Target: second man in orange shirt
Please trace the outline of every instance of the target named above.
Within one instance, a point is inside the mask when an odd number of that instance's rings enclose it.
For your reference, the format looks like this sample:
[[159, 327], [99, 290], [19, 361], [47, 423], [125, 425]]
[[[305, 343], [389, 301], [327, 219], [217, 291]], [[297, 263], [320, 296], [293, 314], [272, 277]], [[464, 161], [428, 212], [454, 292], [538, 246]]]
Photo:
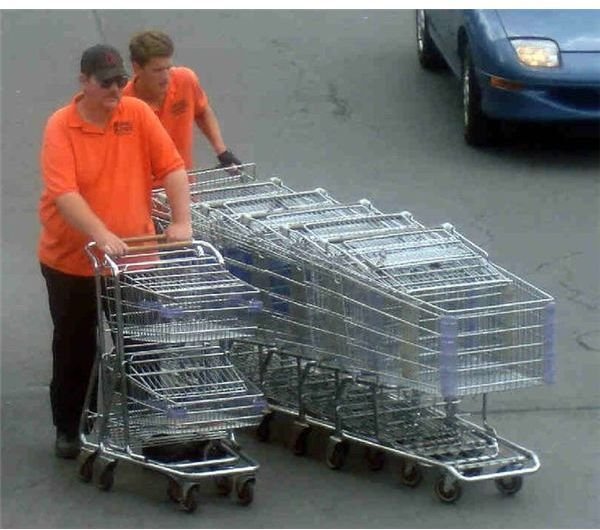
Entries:
[[140, 98], [152, 108], [171, 137], [184, 160], [187, 171], [194, 167], [193, 152], [193, 135], [194, 123], [198, 126], [210, 144], [222, 167], [242, 164], [225, 145], [217, 118], [195, 73], [190, 69], [182, 66], [178, 67], [173, 66], [174, 45], [170, 37], [161, 31], [145, 31], [136, 34], [131, 38], [129, 47], [134, 76], [124, 89], [124, 95]]

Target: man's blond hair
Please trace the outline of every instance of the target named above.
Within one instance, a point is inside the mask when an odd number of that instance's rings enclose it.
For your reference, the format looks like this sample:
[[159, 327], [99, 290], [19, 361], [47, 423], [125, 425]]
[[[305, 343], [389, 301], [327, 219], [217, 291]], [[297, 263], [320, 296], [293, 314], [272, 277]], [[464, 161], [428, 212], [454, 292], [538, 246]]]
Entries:
[[174, 46], [170, 37], [163, 32], [156, 30], [149, 30], [137, 33], [131, 38], [129, 45], [130, 57], [131, 61], [143, 67], [146, 64], [154, 57], [172, 57], [174, 50]]

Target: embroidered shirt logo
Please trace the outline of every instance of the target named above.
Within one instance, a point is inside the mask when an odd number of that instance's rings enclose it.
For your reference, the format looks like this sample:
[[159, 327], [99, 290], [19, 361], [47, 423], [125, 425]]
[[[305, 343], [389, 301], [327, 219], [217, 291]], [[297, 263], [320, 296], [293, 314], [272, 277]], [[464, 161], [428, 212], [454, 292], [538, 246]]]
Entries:
[[170, 110], [171, 110], [171, 114], [175, 116], [183, 114], [187, 110], [188, 106], [188, 101], [184, 99], [182, 99], [173, 103]]
[[128, 121], [115, 121], [113, 125], [113, 130], [116, 135], [127, 135], [132, 134], [133, 130], [133, 126], [132, 122]]

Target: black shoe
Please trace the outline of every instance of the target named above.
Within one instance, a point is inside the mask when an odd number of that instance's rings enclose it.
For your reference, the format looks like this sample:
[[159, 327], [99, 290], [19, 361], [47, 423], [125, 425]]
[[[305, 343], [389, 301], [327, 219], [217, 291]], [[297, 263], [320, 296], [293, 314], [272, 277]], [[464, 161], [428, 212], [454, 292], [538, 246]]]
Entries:
[[80, 451], [80, 442], [78, 434], [71, 435], [61, 431], [57, 431], [55, 446], [55, 456], [66, 459], [76, 459]]

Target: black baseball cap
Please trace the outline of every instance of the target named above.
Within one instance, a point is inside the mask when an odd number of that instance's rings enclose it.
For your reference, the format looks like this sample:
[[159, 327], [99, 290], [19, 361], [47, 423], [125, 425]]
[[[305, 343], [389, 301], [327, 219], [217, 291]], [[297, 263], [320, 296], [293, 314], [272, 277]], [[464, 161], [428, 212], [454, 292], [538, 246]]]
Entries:
[[100, 81], [120, 76], [126, 76], [128, 75], [124, 67], [123, 60], [117, 49], [111, 46], [102, 44], [98, 44], [84, 50], [81, 59], [81, 73], [88, 75], [93, 75]]

